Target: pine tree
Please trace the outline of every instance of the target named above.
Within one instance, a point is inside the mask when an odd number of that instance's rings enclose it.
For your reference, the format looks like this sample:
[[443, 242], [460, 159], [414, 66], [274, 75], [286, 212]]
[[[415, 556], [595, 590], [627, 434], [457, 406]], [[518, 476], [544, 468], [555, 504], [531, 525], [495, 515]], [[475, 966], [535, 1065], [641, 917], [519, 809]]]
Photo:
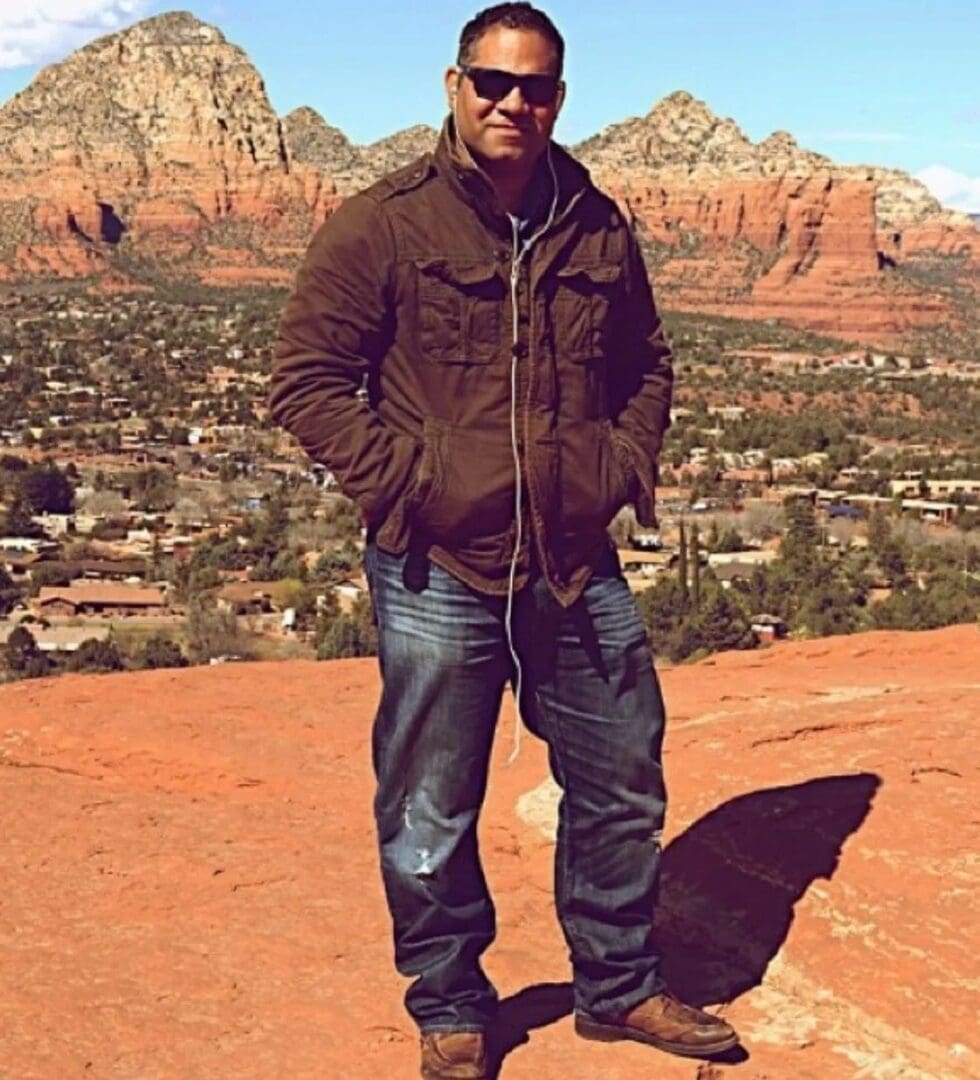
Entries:
[[713, 552], [718, 550], [721, 542], [721, 537], [716, 519], [712, 518], [708, 534], [706, 538], [706, 549]]
[[699, 611], [693, 622], [692, 630], [695, 634], [699, 647], [715, 651], [749, 648], [754, 647], [755, 641], [751, 632], [747, 619], [737, 604], [721, 588], [715, 588], [707, 592], [703, 609]]
[[686, 609], [689, 601], [688, 586], [688, 565], [687, 540], [684, 519], [681, 517], [679, 528], [678, 580], [680, 584], [684, 607]]
[[701, 593], [700, 555], [699, 532], [697, 522], [692, 527], [690, 559], [691, 563], [692, 583], [692, 599], [694, 611], [700, 608]]
[[812, 503], [806, 498], [795, 497], [788, 500], [785, 504], [787, 526], [781, 543], [779, 555], [781, 561], [803, 577], [808, 577], [819, 561], [819, 547], [820, 535]]

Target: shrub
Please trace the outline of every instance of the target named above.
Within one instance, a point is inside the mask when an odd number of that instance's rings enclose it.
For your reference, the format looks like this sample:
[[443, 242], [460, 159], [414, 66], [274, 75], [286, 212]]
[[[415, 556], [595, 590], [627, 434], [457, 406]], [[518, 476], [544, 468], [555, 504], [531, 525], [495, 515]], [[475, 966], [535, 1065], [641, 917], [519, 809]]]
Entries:
[[361, 597], [355, 603], [350, 613], [330, 614], [325, 612], [318, 621], [316, 636], [316, 655], [318, 660], [326, 660], [377, 655], [378, 647], [377, 633], [371, 604], [368, 597]]
[[234, 615], [229, 612], [221, 612], [196, 600], [189, 604], [187, 619], [187, 637], [190, 660], [195, 664], [206, 663], [212, 658], [224, 655], [251, 657], [254, 652], [247, 635]]
[[73, 672], [92, 672], [103, 673], [124, 670], [125, 666], [123, 659], [115, 643], [109, 640], [87, 639], [81, 643], [79, 647], [68, 659], [66, 669]]
[[161, 633], [157, 633], [148, 639], [136, 653], [136, 665], [142, 669], [179, 668], [188, 666], [188, 659], [174, 640]]
[[41, 653], [32, 634], [22, 626], [18, 626], [11, 632], [3, 649], [4, 659], [9, 672], [15, 678], [34, 678], [46, 675], [50, 672], [52, 666], [48, 657]]

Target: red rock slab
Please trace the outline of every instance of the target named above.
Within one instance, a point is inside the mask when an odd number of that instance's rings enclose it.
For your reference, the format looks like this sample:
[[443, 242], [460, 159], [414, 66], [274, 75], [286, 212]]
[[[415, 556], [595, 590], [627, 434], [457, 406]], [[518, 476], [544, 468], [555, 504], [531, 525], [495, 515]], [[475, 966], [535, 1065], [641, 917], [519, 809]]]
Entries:
[[[260, 663], [106, 676], [69, 676], [0, 687], [0, 1076], [13, 1078], [410, 1077], [417, 1075], [416, 1034], [402, 1009], [374, 848], [368, 732], [379, 686], [374, 661]], [[874, 633], [723, 655], [661, 674], [671, 715], [665, 760], [671, 797], [658, 928], [670, 978], [686, 996], [724, 1012], [742, 1031], [747, 1055], [740, 1064], [699, 1065], [632, 1044], [603, 1045], [576, 1039], [571, 1027], [567, 961], [551, 900], [553, 794], [542, 744], [526, 734], [517, 761], [509, 765], [514, 711], [503, 707], [481, 839], [500, 927], [486, 964], [504, 999], [502, 1077], [718, 1080], [727, 1071], [747, 1078], [966, 1077], [980, 1075], [974, 1029], [978, 1009], [976, 863], [978, 636], [974, 626], [918, 634]]]

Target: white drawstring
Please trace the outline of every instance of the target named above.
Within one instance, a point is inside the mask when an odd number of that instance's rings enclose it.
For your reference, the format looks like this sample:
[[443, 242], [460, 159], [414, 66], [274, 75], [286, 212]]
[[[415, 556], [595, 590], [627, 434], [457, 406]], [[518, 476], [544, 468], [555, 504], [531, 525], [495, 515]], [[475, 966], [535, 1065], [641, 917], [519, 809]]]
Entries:
[[509, 569], [507, 598], [505, 612], [505, 630], [508, 646], [516, 674], [514, 683], [515, 717], [513, 748], [506, 762], [508, 766], [516, 761], [520, 751], [522, 719], [521, 704], [522, 680], [522, 668], [513, 638], [512, 622], [517, 565], [523, 540], [522, 504], [523, 500], [521, 463], [518, 439], [517, 371], [519, 336], [518, 292], [520, 263], [533, 244], [553, 223], [558, 201], [558, 185], [549, 143], [547, 150], [547, 159], [553, 186], [553, 196], [548, 216], [543, 225], [519, 248], [518, 222], [512, 216], [513, 246], [513, 257], [510, 276], [512, 311], [511, 390], [511, 440], [515, 471], [515, 542]]

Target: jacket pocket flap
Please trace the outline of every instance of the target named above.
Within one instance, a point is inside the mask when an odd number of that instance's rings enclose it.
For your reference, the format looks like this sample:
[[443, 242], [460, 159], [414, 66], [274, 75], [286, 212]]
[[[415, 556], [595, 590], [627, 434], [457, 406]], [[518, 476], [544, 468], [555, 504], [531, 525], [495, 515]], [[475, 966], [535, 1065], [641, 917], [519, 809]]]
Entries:
[[434, 278], [452, 285], [470, 286], [492, 281], [497, 275], [497, 265], [492, 261], [459, 261], [442, 258], [416, 259], [415, 264], [420, 273], [429, 278]]
[[613, 283], [619, 279], [622, 273], [622, 267], [617, 264], [586, 264], [565, 266], [557, 272], [557, 277], [561, 279], [567, 279], [581, 276], [596, 284], [605, 285]]

